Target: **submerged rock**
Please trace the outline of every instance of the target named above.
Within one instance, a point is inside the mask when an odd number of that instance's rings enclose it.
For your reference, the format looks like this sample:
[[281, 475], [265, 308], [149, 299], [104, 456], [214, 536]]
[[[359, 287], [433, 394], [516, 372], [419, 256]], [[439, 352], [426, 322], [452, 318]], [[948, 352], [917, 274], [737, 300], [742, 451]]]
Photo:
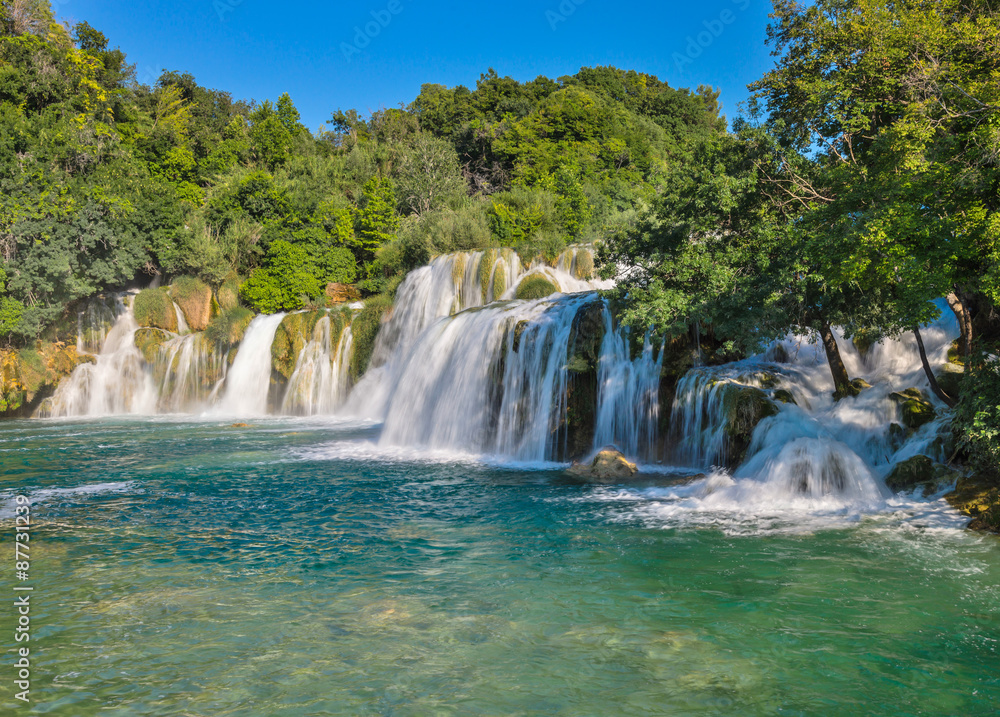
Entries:
[[900, 392], [890, 393], [890, 398], [900, 405], [903, 425], [910, 430], [914, 431], [935, 419], [937, 414], [933, 406], [923, 392], [916, 388], [910, 388]]
[[954, 483], [959, 479], [961, 474], [940, 463], [936, 463], [926, 456], [918, 455], [897, 463], [886, 477], [885, 482], [888, 488], [896, 492], [911, 491], [918, 488], [922, 489], [922, 495], [927, 496], [933, 494]]
[[778, 389], [773, 392], [772, 396], [774, 400], [787, 404], [793, 404], [797, 405], [797, 402], [792, 393], [786, 389]]
[[629, 462], [621, 452], [611, 446], [601, 450], [590, 463], [576, 463], [567, 471], [573, 475], [597, 482], [612, 482], [630, 478], [636, 474], [637, 470], [636, 464]]

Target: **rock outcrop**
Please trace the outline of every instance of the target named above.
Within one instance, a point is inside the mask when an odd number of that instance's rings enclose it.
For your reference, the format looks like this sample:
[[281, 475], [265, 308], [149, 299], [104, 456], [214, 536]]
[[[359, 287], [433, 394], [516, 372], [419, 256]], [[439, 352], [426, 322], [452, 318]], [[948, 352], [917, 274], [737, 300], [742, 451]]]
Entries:
[[574, 463], [568, 471], [572, 475], [594, 482], [612, 483], [631, 478], [638, 472], [636, 464], [629, 462], [622, 453], [613, 447], [607, 447], [601, 450], [589, 463]]

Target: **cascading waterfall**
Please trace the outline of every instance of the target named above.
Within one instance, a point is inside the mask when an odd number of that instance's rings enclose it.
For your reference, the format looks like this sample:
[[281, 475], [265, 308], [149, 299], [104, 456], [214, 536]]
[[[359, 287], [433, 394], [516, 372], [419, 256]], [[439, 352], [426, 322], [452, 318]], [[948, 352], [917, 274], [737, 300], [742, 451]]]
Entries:
[[[76, 367], [70, 377], [62, 382], [52, 397], [42, 404], [39, 414], [47, 417], [90, 416], [102, 416], [128, 414], [147, 414], [156, 412], [156, 390], [144, 359], [134, 343], [134, 335], [138, 327], [130, 307], [131, 295], [117, 295], [115, 301], [117, 318], [103, 340], [93, 363], [85, 363]], [[92, 313], [88, 306], [86, 320], [80, 322], [81, 329], [77, 346], [92, 346], [98, 329], [105, 324], [107, 313], [99, 307]]]
[[350, 325], [344, 327], [334, 346], [332, 339], [332, 324], [330, 316], [324, 316], [317, 323], [310, 340], [301, 351], [296, 363], [296, 367], [290, 378], [282, 406], [282, 413], [300, 415], [320, 415], [333, 413], [345, 400], [349, 385], [348, 371], [353, 343], [353, 338]]
[[223, 415], [246, 416], [264, 415], [267, 411], [272, 365], [271, 348], [275, 334], [285, 314], [277, 314], [256, 316], [248, 327], [233, 364], [228, 373], [224, 393], [220, 402], [215, 408], [215, 412]]
[[630, 358], [628, 332], [614, 329], [611, 313], [604, 308], [605, 329], [598, 370], [598, 402], [595, 426], [594, 449], [598, 450], [606, 445], [615, 445], [628, 456], [651, 458], [655, 455], [657, 430], [659, 421], [659, 390], [663, 356], [663, 351], [656, 353], [647, 334], [642, 353], [636, 361]]
[[159, 408], [165, 412], [183, 412], [208, 405], [215, 390], [225, 378], [227, 366], [225, 353], [214, 349], [200, 332], [171, 338], [160, 346], [153, 368], [153, 375], [158, 381]]

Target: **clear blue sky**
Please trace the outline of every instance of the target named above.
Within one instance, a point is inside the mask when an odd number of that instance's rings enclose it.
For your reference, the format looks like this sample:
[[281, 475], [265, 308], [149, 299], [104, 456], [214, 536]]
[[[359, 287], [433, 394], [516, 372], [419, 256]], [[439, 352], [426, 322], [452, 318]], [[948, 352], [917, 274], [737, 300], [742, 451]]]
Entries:
[[505, 3], [434, 3], [423, 0], [359, 0], [353, 3], [249, 0], [173, 0], [144, 6], [122, 0], [51, 0], [61, 20], [87, 21], [126, 53], [142, 81], [150, 84], [163, 68], [191, 72], [202, 86], [228, 91], [237, 99], [275, 99], [283, 92], [289, 92], [307, 126], [315, 130], [336, 110], [354, 108], [363, 113], [412, 101], [423, 82], [474, 87], [479, 75], [490, 67], [524, 82], [542, 74], [554, 78], [575, 73], [583, 66], [610, 65], [652, 73], [677, 88], [708, 84], [720, 89], [724, 112], [731, 120], [747, 95], [745, 86], [771, 67], [772, 59], [764, 43], [770, 3], [762, 0], [708, 0], [629, 3], [598, 0], [509, 1]]

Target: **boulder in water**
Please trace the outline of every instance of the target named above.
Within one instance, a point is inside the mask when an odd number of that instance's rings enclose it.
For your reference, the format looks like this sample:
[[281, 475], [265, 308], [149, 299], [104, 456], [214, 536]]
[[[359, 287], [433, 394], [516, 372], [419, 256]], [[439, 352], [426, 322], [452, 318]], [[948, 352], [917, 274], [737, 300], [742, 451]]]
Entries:
[[902, 423], [913, 432], [936, 418], [936, 411], [924, 393], [916, 388], [910, 388], [900, 392], [890, 393], [890, 398], [900, 405], [902, 414]]
[[636, 464], [629, 462], [622, 453], [612, 446], [603, 449], [588, 463], [576, 463], [567, 471], [575, 476], [596, 482], [613, 482], [630, 478], [636, 474], [637, 470]]
[[931, 495], [956, 482], [961, 477], [959, 473], [942, 464], [936, 463], [926, 456], [922, 455], [916, 455], [895, 465], [885, 480], [887, 487], [896, 492], [910, 491], [920, 488], [924, 496]]
[[838, 401], [844, 398], [857, 396], [864, 390], [873, 387], [864, 378], [856, 378], [851, 381], [843, 391], [836, 391], [834, 394], [834, 399]]

